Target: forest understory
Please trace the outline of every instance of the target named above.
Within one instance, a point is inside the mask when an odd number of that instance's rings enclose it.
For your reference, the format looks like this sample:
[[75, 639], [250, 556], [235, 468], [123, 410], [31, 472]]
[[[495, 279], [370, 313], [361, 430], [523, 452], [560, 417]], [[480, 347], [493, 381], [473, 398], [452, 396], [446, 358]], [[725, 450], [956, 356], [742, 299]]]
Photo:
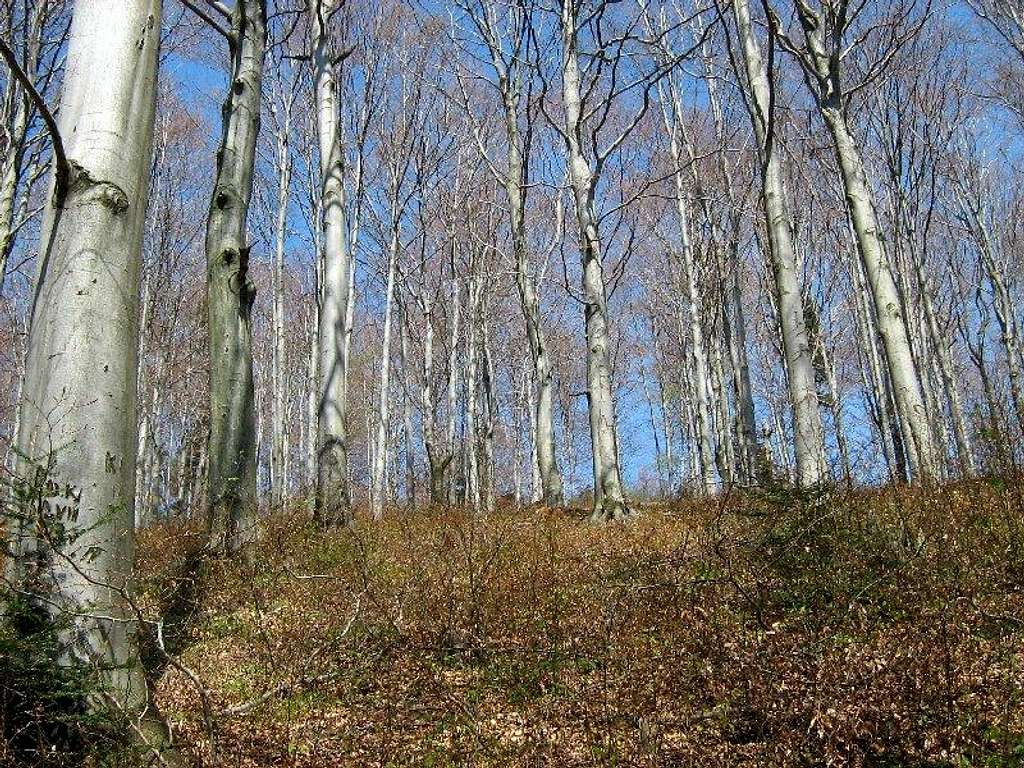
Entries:
[[[929, 490], [890, 489], [818, 496], [733, 492], [716, 501], [645, 504], [631, 523], [595, 527], [581, 510], [511, 509], [484, 518], [462, 510], [394, 510], [380, 523], [361, 517], [355, 527], [324, 532], [310, 526], [302, 504], [272, 517], [250, 562], [215, 562], [200, 596], [186, 650], [158, 684], [158, 703], [185, 753], [199, 765], [238, 766], [818, 765], [839, 766], [1014, 766], [1024, 764], [1024, 510], [1020, 482], [978, 481]], [[189, 541], [180, 527], [156, 527], [140, 536], [140, 566], [146, 603], [155, 610], [169, 589]]]

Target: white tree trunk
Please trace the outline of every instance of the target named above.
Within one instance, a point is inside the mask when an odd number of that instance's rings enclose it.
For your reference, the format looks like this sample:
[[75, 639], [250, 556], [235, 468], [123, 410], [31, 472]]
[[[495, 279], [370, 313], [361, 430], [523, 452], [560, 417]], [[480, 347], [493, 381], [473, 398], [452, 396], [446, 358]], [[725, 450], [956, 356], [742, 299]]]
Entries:
[[[137, 435], [136, 407], [138, 327], [141, 251], [150, 165], [162, 7], [160, 0], [78, 0], [69, 42], [59, 124], [71, 170], [71, 182], [65, 200], [47, 204], [41, 238], [43, 245], [33, 303], [19, 443], [22, 454], [42, 464], [52, 482], [78, 489], [77, 521], [69, 527], [81, 533], [60, 557], [51, 555], [42, 574], [51, 610], [64, 613], [72, 625], [63, 635], [75, 654], [100, 664], [115, 703], [133, 715], [145, 705], [146, 691], [135, 640], [136, 627], [124, 596], [131, 587]], [[14, 529], [15, 550], [40, 550], [42, 542], [23, 539], [30, 531]]]
[[403, 412], [403, 444], [406, 476], [405, 487], [405, 495], [407, 504], [410, 509], [416, 506], [416, 468], [415, 455], [413, 447], [413, 424], [411, 394], [413, 390], [413, 375], [409, 358], [410, 354], [409, 336], [408, 332], [409, 322], [407, 304], [403, 301], [401, 305], [400, 342], [400, 358], [403, 380], [402, 394]]
[[351, 281], [351, 253], [347, 244], [345, 197], [337, 85], [325, 18], [335, 5], [335, 0], [316, 0], [311, 7], [314, 47], [313, 62], [319, 137], [324, 238], [324, 269], [320, 296], [318, 386], [317, 479], [315, 515], [322, 524], [346, 523], [350, 520], [351, 504], [348, 483], [348, 466], [346, 420], [346, 356], [344, 351]]
[[673, 156], [677, 165], [676, 178], [676, 198], [682, 248], [684, 286], [689, 315], [687, 324], [689, 332], [690, 346], [691, 381], [694, 387], [697, 422], [697, 449], [699, 457], [702, 492], [707, 495], [714, 495], [719, 488], [714, 457], [714, 426], [708, 378], [710, 373], [703, 332], [703, 315], [697, 281], [697, 270], [690, 238], [689, 210], [679, 164], [679, 151], [677, 142], [673, 136]]
[[851, 265], [854, 285], [854, 312], [860, 341], [859, 348], [865, 359], [870, 377], [870, 386], [865, 381], [865, 392], [871, 392], [874, 403], [875, 419], [887, 464], [893, 479], [906, 480], [906, 469], [902, 449], [902, 437], [892, 410], [891, 396], [877, 347], [878, 338], [870, 306], [871, 300], [864, 284], [863, 265], [858, 262]]
[[780, 159], [772, 134], [771, 115], [771, 81], [751, 24], [748, 0], [733, 0], [733, 10], [743, 50], [751, 107], [750, 114], [758, 144], [761, 149], [763, 203], [770, 243], [780, 325], [794, 424], [794, 440], [798, 482], [802, 488], [815, 486], [827, 478], [824, 463], [824, 434], [820, 414], [812, 356], [803, 309], [803, 290], [794, 249], [792, 225], [787, 203]]
[[468, 282], [467, 326], [466, 343], [465, 424], [465, 435], [463, 472], [467, 496], [474, 510], [480, 510], [480, 489], [478, 456], [478, 361], [477, 351], [478, 343], [478, 306], [481, 287], [479, 278], [472, 274]]
[[284, 276], [285, 246], [287, 238], [287, 218], [292, 170], [292, 162], [290, 146], [291, 116], [292, 103], [290, 95], [286, 94], [281, 103], [282, 108], [278, 114], [276, 157], [278, 176], [278, 192], [275, 225], [275, 246], [272, 281], [273, 291], [272, 325], [273, 331], [272, 380], [273, 391], [272, 410], [271, 494], [274, 505], [281, 506], [285, 495], [287, 483], [286, 470], [285, 382], [286, 358], [284, 319]]
[[494, 438], [497, 404], [494, 388], [495, 384], [495, 371], [491, 349], [490, 328], [485, 316], [482, 312], [481, 316], [482, 356], [484, 415], [483, 425], [484, 495], [485, 510], [489, 513], [494, 512], [496, 501], [494, 452]]
[[393, 229], [388, 254], [383, 332], [380, 367], [380, 394], [376, 422], [376, 447], [372, 472], [371, 503], [371, 512], [374, 519], [380, 519], [383, 515], [384, 491], [384, 476], [388, 453], [387, 431], [389, 422], [390, 396], [390, 375], [392, 308], [394, 301], [395, 279], [399, 246], [399, 222], [393, 219], [392, 224]]
[[596, 521], [620, 519], [630, 514], [625, 498], [619, 461], [614, 398], [611, 374], [609, 323], [601, 249], [594, 203], [595, 183], [594, 172], [583, 151], [584, 117], [582, 107], [581, 79], [577, 47], [576, 10], [574, 0], [562, 0], [562, 89], [569, 176], [574, 199], [583, 269], [582, 283], [587, 346], [587, 390], [592, 449], [594, 492], [592, 518]]
[[934, 478], [937, 472], [935, 447], [927, 417], [918, 370], [912, 355], [909, 338], [895, 282], [885, 254], [873, 201], [860, 153], [842, 112], [838, 109], [825, 106], [822, 111], [834, 141], [856, 239], [874, 302], [878, 331], [881, 337], [898, 413], [906, 431], [905, 436], [915, 476], [922, 479]]

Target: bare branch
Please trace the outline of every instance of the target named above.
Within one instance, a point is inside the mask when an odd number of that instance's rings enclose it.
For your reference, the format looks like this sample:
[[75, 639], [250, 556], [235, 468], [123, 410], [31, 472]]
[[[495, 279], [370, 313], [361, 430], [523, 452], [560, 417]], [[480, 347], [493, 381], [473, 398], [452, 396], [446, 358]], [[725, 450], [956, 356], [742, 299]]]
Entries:
[[22, 86], [39, 111], [50, 135], [54, 153], [55, 171], [54, 204], [59, 208], [63, 203], [69, 187], [71, 175], [71, 167], [67, 159], [62, 139], [54, 117], [42, 96], [35, 87], [30, 78], [22, 69], [13, 50], [0, 37], [0, 53], [10, 68], [14, 77]]

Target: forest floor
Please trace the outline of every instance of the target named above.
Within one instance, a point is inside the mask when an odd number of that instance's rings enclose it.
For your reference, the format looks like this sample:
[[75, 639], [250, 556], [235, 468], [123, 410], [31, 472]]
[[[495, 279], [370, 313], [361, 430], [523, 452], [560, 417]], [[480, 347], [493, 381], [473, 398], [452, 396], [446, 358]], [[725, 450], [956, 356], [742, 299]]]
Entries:
[[[635, 522], [595, 527], [581, 510], [506, 509], [482, 518], [461, 510], [395, 511], [385, 520], [325, 533], [310, 526], [298, 509], [270, 517], [263, 542], [248, 563], [215, 563], [208, 574], [188, 648], [160, 682], [158, 702], [187, 755], [206, 766], [1024, 766], [1024, 486], [981, 481], [925, 491], [890, 489], [807, 498], [733, 493], [715, 502], [644, 503]], [[146, 531], [139, 549], [147, 599], [156, 603], [187, 537], [178, 528]]]

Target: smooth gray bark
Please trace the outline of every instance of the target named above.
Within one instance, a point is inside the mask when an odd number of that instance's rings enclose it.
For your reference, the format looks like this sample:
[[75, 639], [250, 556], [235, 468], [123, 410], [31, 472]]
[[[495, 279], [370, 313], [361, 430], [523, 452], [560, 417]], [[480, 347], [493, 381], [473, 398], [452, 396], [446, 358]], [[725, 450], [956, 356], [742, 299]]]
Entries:
[[742, 48], [749, 93], [750, 116], [760, 153], [763, 206], [769, 238], [778, 312], [794, 426], [794, 443], [798, 482], [801, 487], [813, 487], [827, 479], [827, 469], [824, 464], [824, 433], [820, 414], [811, 347], [803, 307], [803, 289], [794, 248], [792, 223], [785, 192], [780, 155], [774, 135], [772, 82], [752, 25], [748, 0], [733, 0], [734, 16]]
[[523, 56], [528, 38], [531, 20], [526, 7], [512, 9], [513, 31], [506, 50], [495, 23], [496, 8], [488, 3], [482, 3], [479, 8], [466, 7], [488, 50], [502, 104], [507, 154], [505, 168], [492, 167], [507, 195], [516, 283], [526, 328], [537, 391], [532, 414], [535, 470], [539, 475], [539, 500], [548, 506], [560, 506], [563, 501], [563, 482], [557, 463], [554, 426], [554, 386], [553, 367], [544, 331], [539, 292], [531, 274], [526, 219], [527, 196], [530, 188], [528, 168], [531, 130], [525, 136], [519, 125], [522, 118], [524, 78], [529, 76]]
[[287, 492], [288, 478], [286, 443], [285, 405], [287, 351], [285, 341], [285, 311], [284, 304], [285, 248], [287, 237], [287, 218], [292, 172], [292, 159], [290, 145], [291, 117], [295, 90], [281, 94], [280, 109], [276, 103], [272, 108], [275, 120], [276, 146], [275, 160], [278, 173], [277, 204], [275, 214], [275, 244], [272, 278], [273, 301], [272, 314], [273, 347], [272, 352], [272, 403], [271, 496], [275, 505], [281, 505]]
[[[140, 713], [148, 697], [137, 650], [135, 617], [129, 606], [134, 538], [134, 499], [137, 439], [136, 405], [140, 267], [154, 119], [159, 37], [162, 8], [160, 0], [79, 0], [75, 7], [58, 125], [72, 172], [65, 199], [48, 199], [44, 217], [38, 275], [31, 308], [31, 323], [18, 445], [23, 455], [38, 463], [53, 483], [73, 490], [50, 499], [50, 516], [74, 510], [77, 519], [58, 521], [72, 531], [73, 543], [50, 541], [31, 520], [9, 526], [15, 552], [32, 553], [41, 567], [38, 576], [48, 609], [72, 620], [62, 637], [73, 654], [101, 666], [114, 704], [133, 716]], [[20, 468], [24, 475], [34, 471], [25, 460]], [[16, 558], [7, 567], [18, 568]]]
[[842, 57], [834, 51], [843, 44], [825, 25], [822, 16], [814, 13], [804, 0], [795, 0], [806, 42], [805, 65], [814, 77], [813, 91], [822, 117], [832, 138], [845, 193], [848, 211], [873, 302], [878, 334], [881, 338], [894, 401], [914, 475], [919, 480], [929, 480], [937, 476], [936, 449], [924, 399], [920, 373], [914, 358], [907, 326], [891, 263], [887, 255], [874, 201], [860, 149], [848, 123], [842, 88]]
[[379, 382], [380, 388], [375, 430], [376, 434], [374, 457], [372, 466], [371, 505], [371, 513], [374, 519], [380, 519], [383, 515], [385, 465], [389, 451], [387, 439], [387, 429], [390, 418], [390, 389], [392, 322], [398, 252], [400, 247], [399, 238], [399, 229], [400, 223], [396, 217], [391, 221], [392, 231], [389, 245], [386, 277], [385, 302]]
[[565, 125], [564, 129], [570, 182], [574, 199], [583, 269], [582, 283], [587, 347], [587, 391], [592, 448], [594, 491], [592, 518], [596, 521], [622, 519], [630, 514], [625, 498], [619, 461], [617, 431], [611, 369], [608, 307], [600, 239], [594, 200], [596, 177], [583, 149], [584, 124], [575, 0], [562, 0], [561, 15], [562, 59], [562, 91]]
[[347, 242], [347, 233], [343, 161], [337, 85], [326, 25], [327, 15], [335, 5], [334, 0], [316, 0], [311, 7], [314, 42], [313, 58], [320, 153], [324, 269], [320, 293], [318, 341], [319, 362], [318, 367], [317, 482], [314, 516], [324, 525], [347, 524], [351, 518], [348, 470], [346, 379], [347, 357], [345, 353], [351, 285], [351, 254]]

